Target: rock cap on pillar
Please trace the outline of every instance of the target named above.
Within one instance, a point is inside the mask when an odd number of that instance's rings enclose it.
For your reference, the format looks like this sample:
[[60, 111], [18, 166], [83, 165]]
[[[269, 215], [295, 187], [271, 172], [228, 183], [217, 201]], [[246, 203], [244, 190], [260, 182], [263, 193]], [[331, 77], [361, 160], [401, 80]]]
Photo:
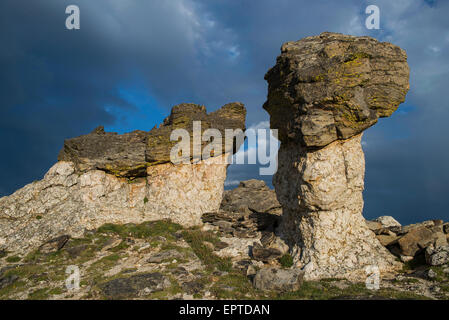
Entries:
[[307, 148], [323, 147], [334, 141], [348, 139], [360, 133], [377, 122], [378, 118], [390, 116], [404, 100], [409, 88], [409, 71], [406, 54], [404, 50], [390, 43], [382, 42], [370, 37], [358, 37], [336, 33], [325, 32], [317, 36], [308, 37], [295, 42], [286, 42], [282, 47], [275, 66], [268, 71], [265, 77], [269, 84], [268, 98], [263, 107], [270, 115], [271, 128], [279, 130], [279, 139], [283, 142], [290, 140], [297, 141]]

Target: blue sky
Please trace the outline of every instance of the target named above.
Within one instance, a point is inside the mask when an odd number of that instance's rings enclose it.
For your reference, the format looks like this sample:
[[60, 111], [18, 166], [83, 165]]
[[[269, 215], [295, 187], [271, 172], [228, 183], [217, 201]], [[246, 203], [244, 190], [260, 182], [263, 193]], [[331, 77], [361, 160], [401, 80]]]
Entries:
[[[240, 101], [247, 105], [247, 126], [263, 126], [269, 117], [262, 107], [268, 93], [264, 75], [274, 64], [282, 43], [327, 31], [370, 36], [399, 45], [407, 51], [411, 74], [411, 88], [406, 101], [391, 118], [385, 119], [366, 131], [363, 140], [366, 159], [365, 217], [371, 218], [381, 215], [393, 215], [405, 224], [434, 217], [448, 220], [449, 152], [449, 108], [446, 95], [449, 79], [449, 1], [437, 0], [371, 0], [310, 1], [288, 0], [231, 1], [227, 0], [173, 0], [169, 1], [113, 0], [1, 0], [0, 5], [0, 40], [2, 44], [0, 55], [0, 102], [0, 139], [2, 146], [0, 178], [0, 195], [6, 195], [34, 180], [40, 179], [55, 161], [64, 139], [87, 133], [99, 125], [104, 125], [107, 130], [125, 132], [137, 129], [149, 130], [169, 113], [171, 107], [182, 102], [203, 104], [212, 111], [229, 102]], [[231, 166], [228, 171], [228, 183], [253, 178], [272, 180], [258, 175], [258, 166]], [[65, 30], [65, 7], [71, 4], [77, 4], [81, 11], [81, 30]], [[372, 3], [380, 7], [381, 30], [366, 30], [365, 25], [365, 8]]]

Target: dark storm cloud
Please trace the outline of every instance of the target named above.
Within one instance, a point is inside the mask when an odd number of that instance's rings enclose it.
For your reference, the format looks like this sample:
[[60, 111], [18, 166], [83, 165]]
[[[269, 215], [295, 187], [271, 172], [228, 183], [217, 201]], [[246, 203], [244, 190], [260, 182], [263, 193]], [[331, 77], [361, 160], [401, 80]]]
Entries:
[[[369, 217], [385, 214], [395, 215], [404, 223], [432, 217], [447, 218], [445, 209], [449, 203], [445, 190], [449, 186], [448, 153], [448, 107], [444, 92], [449, 85], [448, 22], [449, 3], [445, 1], [369, 1], [381, 8], [381, 30], [367, 31], [364, 26], [366, 2], [356, 0], [336, 1], [279, 1], [177, 0], [168, 1], [108, 0], [41, 0], [37, 1], [2, 0], [0, 4], [0, 39], [2, 46], [0, 53], [0, 92], [1, 96], [0, 133], [2, 144], [0, 195], [9, 193], [42, 175], [53, 164], [65, 138], [86, 133], [100, 124], [126, 131], [134, 129], [132, 120], [148, 121], [148, 130], [178, 102], [204, 103], [211, 111], [230, 101], [242, 101], [248, 108], [248, 126], [268, 120], [268, 115], [261, 107], [266, 97], [265, 72], [273, 65], [283, 42], [330, 31], [359, 35], [365, 34], [397, 44], [407, 50], [411, 71], [411, 89], [406, 102], [391, 119], [383, 119], [366, 133], [364, 138], [367, 164], [365, 200], [365, 213]], [[258, 175], [258, 166], [230, 166], [228, 183], [250, 178], [272, 179]], [[76, 3], [81, 9], [81, 30], [65, 30], [65, 7]], [[123, 92], [137, 88], [144, 94], [146, 113], [139, 113], [138, 99], [127, 99]]]

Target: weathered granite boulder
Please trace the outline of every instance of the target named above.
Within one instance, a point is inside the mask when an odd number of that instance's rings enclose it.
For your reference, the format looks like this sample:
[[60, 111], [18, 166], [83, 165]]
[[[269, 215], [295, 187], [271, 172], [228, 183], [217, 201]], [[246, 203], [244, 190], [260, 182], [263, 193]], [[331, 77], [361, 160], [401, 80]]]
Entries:
[[[65, 235], [76, 237], [80, 236], [88, 229], [94, 229], [106, 223], [139, 223], [146, 221], [168, 219], [185, 226], [202, 225], [201, 217], [203, 213], [217, 211], [221, 204], [228, 163], [227, 158], [233, 150], [227, 150], [223, 155], [210, 157], [198, 162], [174, 165], [165, 155], [170, 152], [171, 144], [165, 144], [153, 153], [153, 158], [147, 158], [152, 151], [151, 142], [156, 132], [160, 132], [155, 136], [170, 140], [170, 130], [179, 119], [183, 119], [183, 126], [188, 128], [191, 120], [204, 121], [204, 127], [217, 125], [218, 129], [223, 130], [228, 124], [231, 128], [244, 129], [245, 110], [242, 104], [234, 103], [208, 115], [203, 107], [190, 104], [185, 104], [174, 107], [171, 116], [164, 121], [164, 133], [154, 129], [149, 132], [137, 131], [122, 135], [107, 133], [101, 128], [85, 136], [67, 140], [59, 156], [60, 161], [49, 170], [42, 180], [31, 183], [9, 196], [0, 198], [0, 248], [20, 252], [35, 248], [50, 239]], [[184, 106], [187, 110], [186, 115], [182, 111]], [[196, 114], [191, 110], [197, 110]]]
[[425, 256], [427, 264], [431, 265], [432, 266], [438, 266], [442, 265], [447, 264], [449, 263], [449, 246], [446, 245], [442, 246], [438, 246], [436, 247], [432, 245], [428, 246], [425, 251]]
[[413, 260], [418, 261], [422, 261], [423, 255], [428, 265], [441, 265], [449, 262], [448, 248], [448, 236], [445, 232], [445, 228], [446, 224], [441, 220], [429, 220], [418, 223], [402, 226], [392, 217], [388, 216], [383, 216], [371, 221], [366, 221], [369, 229], [374, 233], [381, 244], [387, 248], [390, 252], [398, 257], [401, 261], [406, 262]]
[[379, 117], [386, 117], [392, 114], [404, 99], [408, 89], [409, 72], [404, 51], [390, 43], [381, 43], [369, 37], [355, 37], [332, 33], [323, 34], [284, 44], [276, 64], [265, 76], [269, 86], [267, 102], [263, 105], [270, 115], [271, 129], [278, 129], [281, 145], [278, 155], [278, 170], [273, 179], [277, 197], [283, 208], [282, 226], [285, 237], [290, 244], [296, 265], [305, 271], [305, 279], [314, 279], [330, 277], [342, 277], [358, 279], [366, 279], [365, 267], [377, 266], [381, 272], [388, 272], [400, 267], [393, 255], [381, 245], [362, 217], [365, 161], [361, 143], [362, 131], [375, 123]]
[[322, 147], [336, 140], [351, 138], [376, 123], [378, 118], [390, 116], [404, 100], [409, 87], [409, 70], [405, 51], [389, 43], [381, 43], [371, 37], [356, 37], [333, 33], [323, 33], [318, 36], [308, 37], [296, 42], [288, 42], [283, 45], [275, 66], [269, 70], [265, 77], [269, 85], [268, 98], [264, 106], [270, 115], [270, 126], [279, 130], [280, 141], [293, 140], [307, 147]]

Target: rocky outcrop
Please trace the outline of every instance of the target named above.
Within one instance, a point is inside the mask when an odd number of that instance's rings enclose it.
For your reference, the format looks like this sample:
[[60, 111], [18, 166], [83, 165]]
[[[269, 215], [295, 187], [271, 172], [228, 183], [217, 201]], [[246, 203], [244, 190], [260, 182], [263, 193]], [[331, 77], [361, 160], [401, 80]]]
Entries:
[[[191, 104], [184, 104], [174, 107], [171, 114], [160, 127], [149, 132], [137, 131], [122, 135], [107, 133], [101, 128], [85, 136], [67, 140], [59, 156], [60, 161], [53, 166], [41, 181], [33, 182], [9, 196], [0, 199], [0, 249], [25, 251], [38, 246], [50, 239], [63, 235], [80, 236], [88, 229], [94, 229], [106, 223], [139, 223], [145, 221], [168, 219], [185, 226], [202, 225], [201, 217], [203, 213], [218, 211], [222, 199], [227, 165], [227, 156], [233, 151], [227, 150], [225, 154], [213, 156], [194, 163], [173, 165], [167, 157], [173, 144], [168, 142], [170, 138], [170, 130], [174, 128], [186, 128], [191, 131], [191, 121], [200, 121], [203, 128], [217, 125], [219, 130], [225, 125], [231, 128], [244, 129], [245, 110], [242, 104], [234, 103], [225, 106], [221, 109], [208, 115], [204, 107]], [[155, 138], [161, 143], [154, 145]]]
[[[73, 162], [77, 172], [82, 173], [91, 170], [101, 170], [119, 177], [128, 177], [132, 178], [146, 176], [148, 172], [147, 168], [156, 165], [170, 162], [170, 152], [178, 141], [170, 141], [170, 135], [174, 129], [186, 129], [190, 134], [191, 151], [195, 151], [193, 147], [193, 121], [201, 121], [201, 135], [206, 130], [211, 128], [219, 130], [223, 137], [221, 155], [232, 152], [232, 145], [225, 145], [225, 129], [240, 130], [244, 131], [246, 111], [242, 103], [233, 103], [227, 104], [218, 110], [207, 115], [205, 106], [183, 103], [172, 108], [171, 113], [160, 126], [154, 128], [148, 132], [138, 130], [120, 135], [112, 132], [105, 132], [103, 127], [99, 127], [89, 134], [74, 138], [65, 140], [64, 145], [58, 156], [59, 161]], [[199, 137], [202, 148], [210, 142], [203, 140]], [[241, 146], [235, 146], [236, 151]], [[189, 161], [194, 156], [192, 152]], [[209, 157], [203, 157], [204, 161]]]
[[227, 190], [224, 192], [223, 199], [221, 206], [222, 210], [233, 212], [246, 212], [265, 213], [279, 215], [282, 211], [281, 206], [277, 200], [275, 192], [266, 185], [264, 181], [260, 180], [253, 179], [245, 181], [242, 181], [237, 188], [231, 190]]
[[264, 266], [263, 264], [273, 265], [288, 251], [288, 247], [278, 234], [278, 228], [282, 211], [281, 206], [276, 198], [275, 192], [266, 185], [264, 181], [251, 179], [247, 181], [242, 181], [237, 188], [225, 191], [219, 212], [206, 213], [201, 217], [204, 223], [203, 230], [210, 230], [220, 233], [223, 248], [215, 248], [218, 256], [231, 257], [241, 269], [246, 270], [252, 265]]
[[276, 198], [275, 192], [266, 185], [264, 181], [252, 179], [253, 180], [242, 181], [237, 188], [230, 190], [226, 190], [223, 195], [223, 199], [221, 203], [219, 211], [205, 213], [202, 217], [202, 221], [216, 228], [225, 235], [241, 238], [253, 238], [260, 237], [261, 233], [269, 235], [273, 234], [279, 223], [281, 211], [281, 206]]
[[[371, 229], [381, 243], [383, 245], [404, 262], [407, 262], [425, 255], [428, 264], [433, 265], [440, 265], [449, 262], [449, 259], [445, 259], [447, 249], [449, 236], [446, 231], [442, 220], [430, 220], [419, 223], [403, 226], [397, 222], [393, 224], [387, 223], [382, 226], [376, 227]], [[379, 217], [374, 221], [385, 220], [384, 217]], [[374, 226], [372, 223], [368, 222], [369, 225]], [[390, 217], [389, 221], [394, 218]]]
[[278, 129], [281, 145], [278, 155], [278, 170], [273, 179], [277, 197], [283, 208], [283, 232], [292, 249], [296, 266], [305, 270], [305, 279], [313, 279], [331, 277], [366, 278], [365, 267], [377, 266], [381, 272], [387, 272], [399, 267], [394, 257], [382, 246], [368, 227], [362, 216], [365, 161], [361, 143], [362, 131], [377, 122], [377, 118], [390, 116], [404, 100], [409, 87], [408, 80], [409, 72], [404, 51], [390, 43], [381, 43], [369, 37], [355, 37], [332, 33], [324, 33], [319, 36], [309, 37], [296, 42], [288, 42], [283, 45], [276, 64], [265, 76], [269, 85], [268, 98], [264, 106], [270, 115], [271, 129]]

